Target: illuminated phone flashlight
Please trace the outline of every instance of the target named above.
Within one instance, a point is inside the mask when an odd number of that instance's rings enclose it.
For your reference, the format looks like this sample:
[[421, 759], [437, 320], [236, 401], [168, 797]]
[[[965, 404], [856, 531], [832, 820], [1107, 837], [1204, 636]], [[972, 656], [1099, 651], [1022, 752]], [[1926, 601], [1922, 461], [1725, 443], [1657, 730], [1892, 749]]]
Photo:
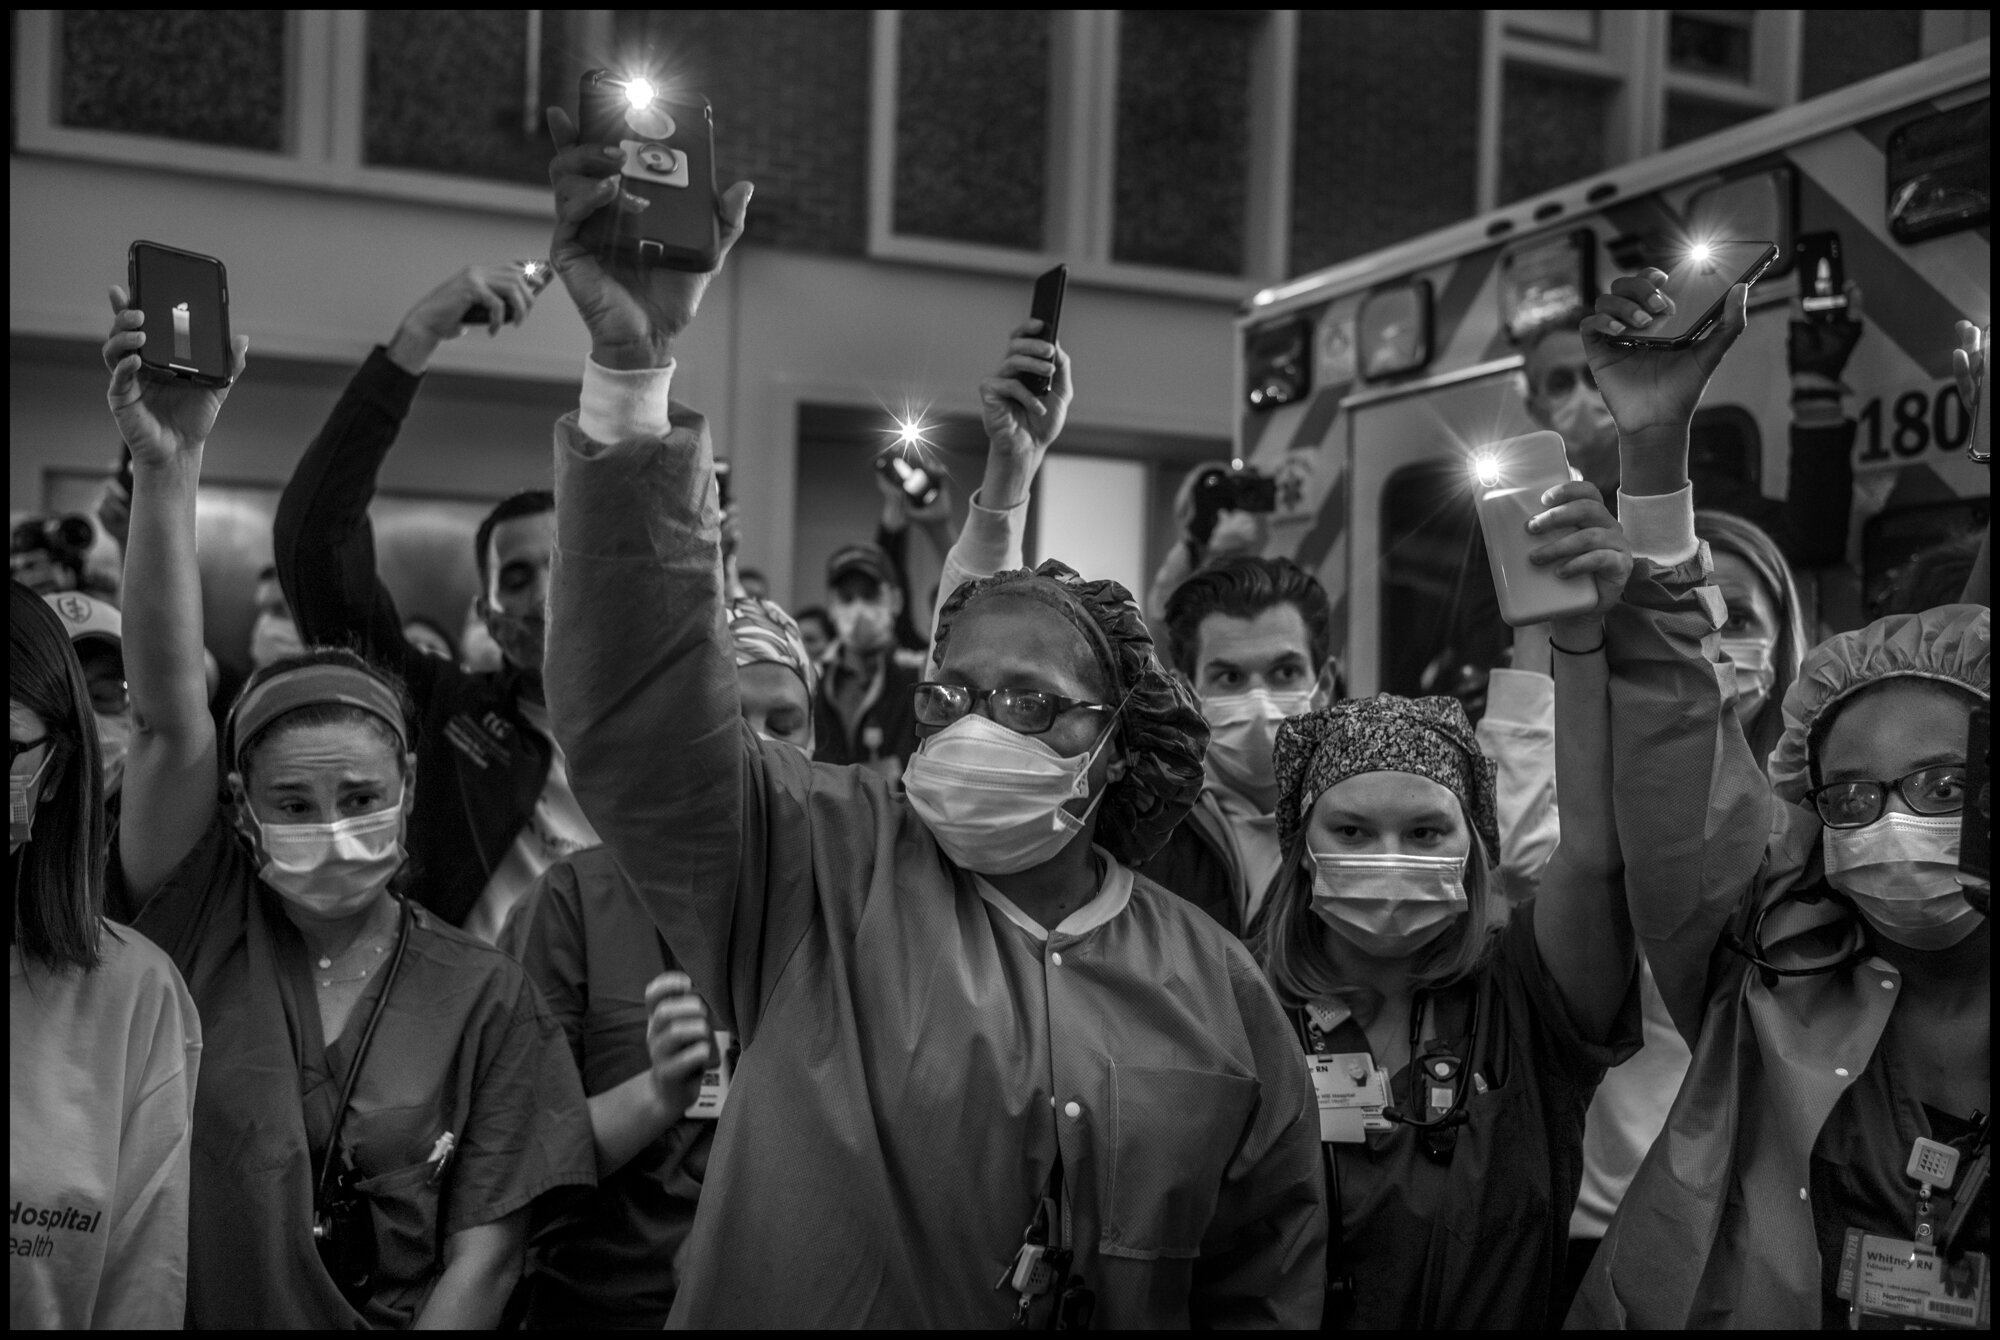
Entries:
[[1695, 241], [1690, 245], [1687, 255], [1689, 262], [1697, 268], [1706, 268], [1713, 258], [1713, 247], [1708, 241]]
[[629, 105], [636, 110], [642, 110], [650, 106], [656, 95], [655, 87], [644, 77], [634, 77], [624, 84], [624, 94]]
[[1501, 465], [1496, 455], [1490, 451], [1482, 451], [1474, 454], [1471, 464], [1474, 475], [1479, 484], [1485, 488], [1495, 488], [1501, 483]]
[[928, 445], [925, 426], [919, 420], [908, 418], [898, 419], [896, 431], [897, 445], [905, 451], [912, 451]]

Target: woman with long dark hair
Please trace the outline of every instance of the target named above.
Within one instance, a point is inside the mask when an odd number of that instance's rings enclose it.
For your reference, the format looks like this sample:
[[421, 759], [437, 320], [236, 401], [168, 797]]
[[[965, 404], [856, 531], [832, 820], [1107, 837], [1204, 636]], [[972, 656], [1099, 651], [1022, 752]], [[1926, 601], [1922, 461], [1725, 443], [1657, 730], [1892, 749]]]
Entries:
[[142, 315], [114, 288], [109, 403], [134, 460], [124, 646], [136, 732], [127, 771], [117, 867], [138, 926], [157, 939], [186, 974], [207, 1026], [210, 1062], [196, 1106], [187, 1321], [197, 1328], [493, 1327], [521, 1271], [529, 1205], [547, 1189], [594, 1180], [587, 1110], [562, 1034], [517, 963], [431, 916], [403, 890], [422, 877], [405, 859], [415, 774], [409, 702], [400, 685], [347, 650], [312, 649], [262, 665], [236, 700], [219, 743], [205, 698], [194, 506], [204, 441], [227, 392], [141, 378]]
[[10, 837], [12, 918], [10, 924], [10, 1325], [15, 1328], [176, 1328], [182, 1323], [186, 1282], [190, 1129], [201, 1039], [193, 1000], [169, 957], [137, 932], [105, 922], [105, 817], [96, 730], [87, 683], [61, 619], [30, 589], [10, 584]]

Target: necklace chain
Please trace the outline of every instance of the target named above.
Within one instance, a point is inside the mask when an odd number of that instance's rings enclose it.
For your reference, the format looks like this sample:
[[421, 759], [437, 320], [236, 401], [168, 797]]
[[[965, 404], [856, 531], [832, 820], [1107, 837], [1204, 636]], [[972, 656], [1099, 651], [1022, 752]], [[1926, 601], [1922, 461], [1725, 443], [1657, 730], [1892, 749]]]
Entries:
[[[387, 932], [379, 930], [368, 930], [357, 936], [350, 944], [334, 954], [319, 953], [315, 957], [315, 966], [322, 972], [331, 969], [337, 963], [366, 946], [372, 945], [373, 953], [378, 959], [385, 952]], [[361, 968], [356, 975], [336, 977], [317, 977], [318, 985], [325, 987], [364, 980], [379, 963]]]

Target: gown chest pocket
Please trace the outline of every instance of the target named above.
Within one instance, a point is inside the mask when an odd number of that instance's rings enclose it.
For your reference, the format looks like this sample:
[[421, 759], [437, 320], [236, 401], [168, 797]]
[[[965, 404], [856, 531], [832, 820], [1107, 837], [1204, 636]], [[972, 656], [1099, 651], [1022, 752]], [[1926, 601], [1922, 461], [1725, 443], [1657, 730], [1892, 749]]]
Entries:
[[1112, 1069], [1112, 1144], [1106, 1159], [1106, 1208], [1100, 1250], [1109, 1255], [1140, 1259], [1195, 1258], [1214, 1212], [1222, 1175], [1241, 1140], [1259, 1093], [1256, 1080], [1224, 1073], [1176, 1068], [1114, 1065]]

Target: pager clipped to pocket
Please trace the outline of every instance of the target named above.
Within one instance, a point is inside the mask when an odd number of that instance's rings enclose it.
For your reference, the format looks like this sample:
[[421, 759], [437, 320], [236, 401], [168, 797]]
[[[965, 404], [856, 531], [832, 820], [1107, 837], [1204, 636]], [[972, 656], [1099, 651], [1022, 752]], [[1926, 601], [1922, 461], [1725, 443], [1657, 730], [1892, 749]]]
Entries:
[[1515, 627], [1588, 614], [1596, 607], [1595, 582], [1588, 576], [1558, 577], [1554, 565], [1538, 566], [1527, 555], [1563, 532], [1533, 534], [1526, 528], [1529, 519], [1547, 509], [1541, 500], [1546, 491], [1574, 479], [1561, 435], [1546, 429], [1504, 441], [1479, 452], [1473, 462], [1478, 492], [1477, 507], [1499, 605], [1505, 623]]

